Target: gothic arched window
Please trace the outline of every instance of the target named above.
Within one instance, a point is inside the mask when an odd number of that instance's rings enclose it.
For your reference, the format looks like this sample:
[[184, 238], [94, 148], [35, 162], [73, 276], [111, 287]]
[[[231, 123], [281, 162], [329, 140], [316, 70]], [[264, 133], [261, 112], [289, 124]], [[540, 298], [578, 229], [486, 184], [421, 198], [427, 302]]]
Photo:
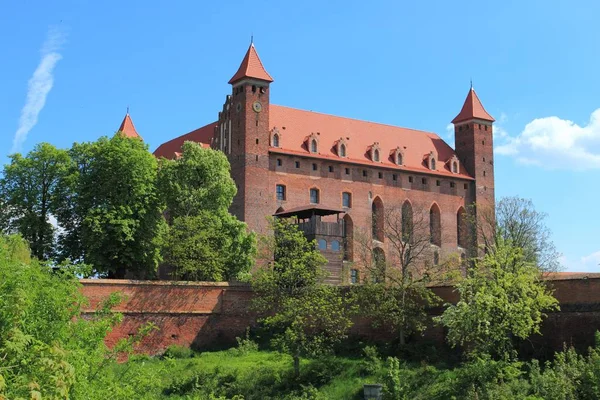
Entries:
[[310, 146], [311, 152], [316, 153], [318, 152], [318, 145], [316, 140], [314, 139], [312, 139], [311, 142], [311, 148]]

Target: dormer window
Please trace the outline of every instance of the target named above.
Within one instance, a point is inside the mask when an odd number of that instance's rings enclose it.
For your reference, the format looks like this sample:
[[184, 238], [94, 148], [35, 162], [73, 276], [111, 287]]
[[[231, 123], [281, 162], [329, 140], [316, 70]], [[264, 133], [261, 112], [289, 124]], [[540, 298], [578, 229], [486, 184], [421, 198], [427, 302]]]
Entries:
[[454, 173], [458, 173], [458, 164], [457, 162], [453, 162], [452, 165], [452, 172]]
[[460, 170], [459, 167], [459, 161], [455, 154], [450, 160], [449, 163], [450, 171], [455, 174], [458, 174]]
[[380, 143], [376, 142], [371, 146], [371, 152], [370, 150], [372, 162], [373, 161], [376, 162], [380, 162], [380, 151], [379, 144]]
[[279, 135], [274, 133], [272, 141], [272, 146], [275, 147], [279, 147]]
[[392, 156], [393, 160], [396, 165], [403, 165], [403, 157], [404, 155], [402, 149], [399, 147], [397, 147], [397, 148], [393, 150]]
[[375, 149], [373, 152], [373, 160], [377, 162], [379, 162], [380, 161], [379, 150]]
[[271, 146], [276, 148], [280, 148], [281, 134], [278, 129], [279, 128], [273, 128], [271, 131]]
[[317, 153], [318, 151], [318, 145], [316, 139], [312, 139], [310, 142], [310, 151], [313, 153]]
[[344, 138], [340, 138], [337, 142], [336, 144], [337, 148], [337, 153], [339, 157], [346, 157], [347, 155], [347, 146], [346, 142]]
[[437, 154], [433, 151], [431, 151], [428, 156], [427, 161], [427, 166], [428, 166], [430, 170], [436, 170], [436, 162]]
[[436, 164], [435, 159], [431, 159], [430, 162], [430, 168], [431, 170], [435, 170], [436, 168]]
[[346, 157], [346, 148], [345, 144], [341, 144], [339, 148], [340, 149], [339, 152], [340, 157]]

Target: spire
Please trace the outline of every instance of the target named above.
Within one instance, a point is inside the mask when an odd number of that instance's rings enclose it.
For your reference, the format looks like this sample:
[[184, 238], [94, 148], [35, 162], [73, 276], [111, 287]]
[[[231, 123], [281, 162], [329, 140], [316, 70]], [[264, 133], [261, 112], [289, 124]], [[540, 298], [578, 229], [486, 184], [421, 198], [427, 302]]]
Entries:
[[265, 69], [260, 59], [252, 41], [238, 70], [228, 83], [232, 84], [244, 78], [253, 78], [269, 82], [273, 82], [272, 78]]
[[453, 125], [454, 124], [462, 122], [473, 119], [478, 119], [493, 122], [495, 121], [493, 117], [485, 110], [482, 104], [474, 90], [472, 85], [460, 112], [452, 121]]
[[128, 107], [126, 116], [124, 118], [118, 130], [120, 132], [126, 137], [133, 138], [137, 138], [142, 139], [140, 135], [137, 132], [135, 128], [131, 118], [129, 114], [129, 107]]

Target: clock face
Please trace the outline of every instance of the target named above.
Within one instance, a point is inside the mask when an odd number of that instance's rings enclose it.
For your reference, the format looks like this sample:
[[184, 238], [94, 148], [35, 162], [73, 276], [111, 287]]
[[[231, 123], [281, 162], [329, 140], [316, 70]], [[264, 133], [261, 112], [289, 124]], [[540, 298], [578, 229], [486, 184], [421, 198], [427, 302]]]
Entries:
[[260, 102], [257, 101], [253, 103], [253, 110], [257, 113], [262, 111], [262, 106]]

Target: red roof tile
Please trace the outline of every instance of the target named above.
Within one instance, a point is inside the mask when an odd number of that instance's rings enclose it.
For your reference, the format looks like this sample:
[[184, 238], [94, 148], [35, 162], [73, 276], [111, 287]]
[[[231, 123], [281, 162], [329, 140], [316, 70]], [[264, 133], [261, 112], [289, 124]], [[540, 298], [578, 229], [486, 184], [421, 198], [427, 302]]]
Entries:
[[[455, 154], [454, 150], [437, 135], [433, 133], [341, 117], [275, 105], [271, 105], [269, 112], [271, 129], [277, 128], [281, 135], [279, 148], [270, 148], [270, 152], [275, 152], [336, 160], [344, 159], [350, 162], [368, 165], [377, 165], [419, 172], [461, 177], [471, 179], [467, 172], [461, 167], [458, 174], [452, 174], [448, 162]], [[430, 170], [424, 162], [424, 157], [433, 151], [437, 156], [436, 171]], [[318, 153], [311, 153], [306, 145], [307, 137], [314, 133], [318, 141]], [[368, 150], [375, 142], [379, 143], [381, 163], [371, 160]], [[346, 157], [340, 158], [337, 154], [336, 143], [342, 138], [346, 141]], [[398, 146], [403, 152], [403, 166], [397, 166], [391, 155]]]
[[121, 131], [124, 136], [131, 138], [140, 138], [141, 140], [141, 137], [137, 132], [135, 128], [129, 113], [127, 113], [122, 122], [118, 130], [120, 133]]
[[217, 121], [209, 124], [183, 135], [162, 144], [152, 153], [157, 157], [163, 157], [171, 159], [178, 157], [182, 146], [186, 141], [191, 141], [199, 143], [204, 147], [209, 147], [214, 134], [214, 130], [217, 125]]
[[272, 77], [267, 73], [259, 57], [253, 44], [251, 44], [238, 70], [229, 81], [229, 85], [244, 78], [253, 78], [263, 80], [269, 82], [273, 82]]
[[452, 121], [453, 124], [457, 123], [462, 122], [473, 119], [477, 119], [494, 122], [494, 119], [484, 108], [473, 88], [471, 88], [467, 96], [463, 106], [460, 112]]

